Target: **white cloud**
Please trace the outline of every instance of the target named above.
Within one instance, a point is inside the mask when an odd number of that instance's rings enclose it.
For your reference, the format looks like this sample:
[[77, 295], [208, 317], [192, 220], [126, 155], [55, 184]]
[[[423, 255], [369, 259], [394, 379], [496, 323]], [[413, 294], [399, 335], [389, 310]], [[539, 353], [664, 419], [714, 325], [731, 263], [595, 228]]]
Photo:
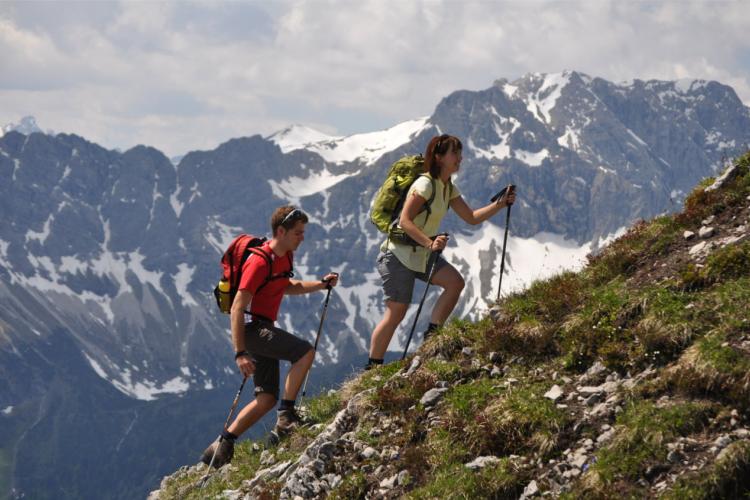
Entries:
[[669, 2], [569, 1], [491, 2], [362, 0], [267, 3], [157, 2], [87, 3], [1, 3], [0, 11], [0, 124], [15, 121], [25, 114], [35, 114], [41, 127], [77, 133], [106, 146], [126, 148], [138, 143], [152, 144], [171, 155], [212, 147], [232, 137], [255, 134], [268, 135], [292, 123], [302, 123], [336, 134], [371, 131], [431, 113], [441, 98], [458, 89], [484, 89], [499, 77], [514, 79], [528, 72], [556, 72], [570, 68], [612, 80], [697, 78], [714, 79], [733, 86], [745, 103], [750, 101], [750, 46], [743, 20], [750, 18], [750, 3], [743, 1], [673, 1]]

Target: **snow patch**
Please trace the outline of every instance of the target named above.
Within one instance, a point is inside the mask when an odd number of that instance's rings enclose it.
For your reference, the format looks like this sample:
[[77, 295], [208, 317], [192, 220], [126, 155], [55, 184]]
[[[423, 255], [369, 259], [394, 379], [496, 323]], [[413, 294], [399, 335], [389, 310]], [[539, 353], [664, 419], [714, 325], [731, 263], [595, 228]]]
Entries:
[[178, 186], [175, 192], [170, 195], [170, 204], [178, 218], [185, 205], [185, 204], [179, 201], [178, 197], [182, 188]]
[[218, 221], [215, 216], [212, 221], [209, 222], [206, 236], [206, 240], [210, 245], [216, 249], [218, 254], [222, 256], [226, 249], [234, 238], [243, 233], [242, 228], [224, 224]]
[[26, 242], [27, 243], [32, 240], [36, 240], [43, 244], [46, 240], [50, 233], [50, 226], [53, 219], [53, 215], [49, 215], [47, 219], [44, 224], [41, 232], [37, 232], [30, 230], [28, 230], [25, 236]]
[[637, 142], [643, 146], [648, 146], [646, 142], [644, 141], [631, 130], [632, 129], [626, 128], [627, 131], [630, 136], [634, 138]]
[[188, 291], [188, 286], [192, 281], [195, 268], [185, 263], [178, 264], [178, 273], [173, 277], [176, 289], [182, 300], [182, 304], [186, 307], [193, 306], [198, 306], [197, 302], [194, 298]]
[[299, 205], [299, 199], [306, 196], [324, 191], [337, 184], [347, 178], [358, 174], [359, 172], [335, 175], [325, 169], [321, 171], [312, 173], [306, 178], [294, 177], [290, 177], [279, 182], [268, 180], [268, 182], [274, 195], [279, 198], [288, 200], [294, 205]]
[[549, 153], [545, 148], [538, 152], [530, 152], [522, 150], [516, 149], [514, 152], [514, 156], [520, 161], [532, 167], [537, 167], [542, 165], [544, 159], [549, 158]]
[[7, 415], [11, 415], [12, 412], [14, 407], [12, 406], [8, 406], [2, 410], [2, 414]]
[[576, 151], [580, 148], [580, 131], [566, 126], [565, 133], [557, 139], [557, 143], [561, 146], [571, 150]]
[[306, 127], [294, 126], [272, 135], [267, 138], [277, 144], [284, 153], [299, 149], [304, 149], [317, 153], [328, 162], [338, 164], [359, 160], [368, 165], [372, 164], [384, 154], [391, 151], [408, 142], [427, 125], [428, 117], [403, 122], [383, 131], [359, 134], [343, 137], [330, 136]]
[[[534, 94], [528, 96], [526, 101], [527, 109], [536, 117], [541, 116], [546, 124], [551, 122], [551, 112], [554, 108], [558, 99], [561, 95], [562, 91], [570, 81], [570, 72], [564, 72], [562, 73], [553, 73], [544, 75], [544, 80], [538, 91]], [[546, 97], [540, 97], [546, 93]]]

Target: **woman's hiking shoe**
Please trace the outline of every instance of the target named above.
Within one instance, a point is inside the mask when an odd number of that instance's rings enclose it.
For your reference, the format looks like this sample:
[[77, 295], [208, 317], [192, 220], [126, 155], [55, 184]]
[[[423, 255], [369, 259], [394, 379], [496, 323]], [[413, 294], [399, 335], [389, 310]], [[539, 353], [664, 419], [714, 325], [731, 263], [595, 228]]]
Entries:
[[218, 469], [232, 460], [234, 451], [234, 440], [222, 439], [221, 435], [217, 440], [210, 444], [203, 453], [200, 460], [207, 465], [210, 465], [213, 457], [213, 467]]
[[294, 408], [277, 410], [277, 422], [274, 431], [279, 437], [283, 437], [289, 434], [290, 432], [303, 424], [303, 420]]

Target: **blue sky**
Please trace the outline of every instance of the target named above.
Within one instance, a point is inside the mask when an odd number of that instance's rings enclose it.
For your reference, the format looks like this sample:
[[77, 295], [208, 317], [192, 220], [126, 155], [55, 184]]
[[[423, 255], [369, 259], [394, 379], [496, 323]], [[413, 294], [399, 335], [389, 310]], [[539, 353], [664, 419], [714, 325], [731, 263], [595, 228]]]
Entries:
[[210, 149], [233, 137], [272, 133], [294, 123], [303, 124], [331, 134], [345, 135], [386, 128], [402, 121], [431, 114], [439, 100], [457, 89], [486, 89], [498, 78], [514, 79], [530, 72], [558, 72], [568, 68], [611, 80], [701, 78], [732, 85], [745, 103], [750, 103], [750, 37], [746, 37], [750, 2], [713, 0], [648, 2], [592, 0], [586, 1], [398, 1], [394, 0], [195, 2], [34, 1], [16, 2], [0, 0], [0, 125], [34, 114], [42, 128], [75, 133], [108, 147], [127, 148], [142, 142], [175, 156], [196, 149]]

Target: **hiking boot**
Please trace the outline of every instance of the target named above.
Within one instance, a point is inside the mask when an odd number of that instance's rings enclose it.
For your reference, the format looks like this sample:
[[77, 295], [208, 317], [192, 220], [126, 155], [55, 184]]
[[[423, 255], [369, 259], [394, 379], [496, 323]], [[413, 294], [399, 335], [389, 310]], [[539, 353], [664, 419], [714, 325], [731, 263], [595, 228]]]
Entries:
[[222, 439], [221, 435], [217, 440], [210, 444], [203, 453], [200, 460], [207, 465], [211, 464], [211, 461], [213, 457], [213, 467], [217, 468], [217, 469], [230, 462], [232, 459], [234, 451], [234, 440]]
[[294, 408], [289, 408], [291, 409], [278, 410], [277, 415], [277, 421], [274, 430], [279, 437], [283, 437], [289, 434], [293, 430], [303, 425], [303, 420]]

